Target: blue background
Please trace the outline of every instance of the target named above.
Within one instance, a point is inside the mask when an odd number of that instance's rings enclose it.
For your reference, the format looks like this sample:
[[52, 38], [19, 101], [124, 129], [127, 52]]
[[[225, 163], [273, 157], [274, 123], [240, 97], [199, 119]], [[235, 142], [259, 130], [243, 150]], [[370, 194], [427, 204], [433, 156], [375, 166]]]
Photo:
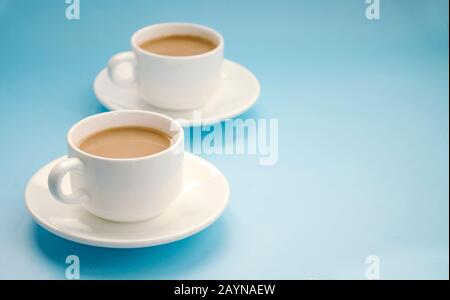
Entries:
[[[365, 257], [372, 254], [380, 256], [382, 279], [449, 279], [449, 76], [448, 45], [449, 39], [448, 0], [381, 0], [381, 20], [371, 22], [365, 18], [365, 0], [327, 1], [231, 1], [145, 1], [81, 0], [81, 20], [69, 21], [65, 18], [65, 0], [26, 1], [22, 0], [0, 0], [0, 266], [0, 278], [65, 278], [65, 257], [74, 253], [81, 258], [81, 278], [231, 279], [365, 279]], [[260, 80], [262, 92], [258, 103], [241, 118], [279, 119], [279, 160], [275, 166], [260, 166], [256, 155], [207, 156], [228, 178], [232, 190], [229, 207], [219, 221], [198, 235], [172, 244], [145, 249], [125, 250], [104, 249], [81, 245], [58, 238], [35, 225], [25, 208], [23, 194], [28, 179], [44, 164], [65, 153], [65, 134], [74, 123], [85, 117], [105, 110], [95, 99], [91, 88], [95, 76], [113, 54], [129, 49], [129, 37], [136, 30], [148, 24], [167, 21], [187, 21], [205, 24], [219, 30], [226, 38], [226, 57], [247, 66]]]

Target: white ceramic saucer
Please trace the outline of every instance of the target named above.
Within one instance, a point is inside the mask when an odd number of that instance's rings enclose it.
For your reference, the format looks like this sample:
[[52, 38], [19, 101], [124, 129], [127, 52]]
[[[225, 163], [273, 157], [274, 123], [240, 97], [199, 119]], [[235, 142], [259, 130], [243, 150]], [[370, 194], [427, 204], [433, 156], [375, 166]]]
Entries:
[[[181, 195], [164, 213], [157, 217], [144, 222], [136, 223], [114, 223], [99, 218], [91, 214], [78, 205], [69, 205], [58, 202], [51, 195], [47, 186], [47, 177], [52, 167], [66, 156], [51, 162], [38, 171], [31, 179], [28, 184], [25, 193], [26, 206], [36, 222], [49, 231], [63, 238], [88, 245], [113, 248], [135, 248], [159, 245], [179, 240], [195, 234], [213, 223], [222, 213], [227, 205], [229, 194], [229, 185], [221, 172], [207, 161], [186, 152], [184, 163], [184, 186]], [[69, 193], [71, 188], [69, 180], [63, 180], [63, 188]]]
[[94, 83], [94, 91], [97, 98], [105, 107], [112, 110], [131, 109], [147, 110], [161, 113], [178, 120], [182, 126], [203, 125], [215, 123], [230, 118], [234, 117], [244, 112], [254, 105], [260, 93], [260, 87], [257, 78], [248, 70], [242, 66], [226, 59], [223, 66], [221, 87], [217, 93], [203, 108], [199, 109], [201, 117], [200, 124], [194, 123], [193, 111], [176, 111], [160, 109], [148, 104], [142, 99], [134, 88], [120, 88], [114, 85], [108, 77], [106, 69], [103, 69], [97, 76]]

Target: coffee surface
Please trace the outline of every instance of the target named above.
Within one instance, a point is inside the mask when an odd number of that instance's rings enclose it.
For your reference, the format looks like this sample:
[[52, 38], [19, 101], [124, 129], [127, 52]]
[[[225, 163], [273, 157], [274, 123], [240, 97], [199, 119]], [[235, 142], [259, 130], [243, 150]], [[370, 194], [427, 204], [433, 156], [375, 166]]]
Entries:
[[199, 36], [187, 35], [171, 35], [169, 36], [164, 36], [159, 38], [151, 39], [142, 43], [140, 47], [146, 51], [162, 55], [173, 56], [190, 56], [202, 54], [211, 51], [218, 46], [212, 41], [208, 39]]
[[146, 127], [128, 126], [124, 126], [103, 130], [95, 133], [82, 140], [79, 146], [81, 150], [93, 155], [108, 158], [115, 158], [119, 159], [128, 158], [133, 158], [146, 156], [158, 153], [170, 147], [172, 142], [170, 137], [161, 131], [151, 128]]

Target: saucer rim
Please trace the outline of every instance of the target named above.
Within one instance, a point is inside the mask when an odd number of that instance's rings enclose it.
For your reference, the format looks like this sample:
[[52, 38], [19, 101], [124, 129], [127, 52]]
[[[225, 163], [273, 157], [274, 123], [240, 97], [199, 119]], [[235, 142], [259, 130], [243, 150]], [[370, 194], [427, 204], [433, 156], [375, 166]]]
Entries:
[[[236, 109], [220, 115], [208, 118], [204, 118], [199, 122], [195, 122], [190, 119], [183, 119], [178, 121], [182, 127], [199, 126], [210, 125], [222, 122], [222, 121], [233, 118], [244, 113], [254, 106], [257, 101], [258, 101], [261, 91], [259, 80], [257, 78], [251, 71], [242, 65], [238, 63], [228, 59], [224, 59], [224, 64], [227, 63], [234, 65], [241, 69], [244, 72], [248, 73], [252, 79], [255, 84], [255, 89], [252, 96], [246, 105], [241, 106]], [[116, 111], [126, 109], [133, 109], [131, 108], [118, 108], [110, 105], [111, 101], [106, 101], [100, 97], [96, 87], [97, 83], [100, 79], [100, 75], [107, 72], [106, 68], [102, 68], [97, 74], [94, 80], [93, 85], [93, 90], [96, 98], [98, 102], [108, 109], [112, 111]], [[171, 116], [169, 115], [171, 111], [166, 109], [159, 109], [155, 107], [150, 104], [148, 104], [151, 108], [155, 108], [158, 110], [151, 110], [139, 108], [135, 108], [135, 110], [140, 110], [156, 112]], [[194, 111], [195, 109], [190, 110], [183, 110], [186, 111]], [[180, 112], [175, 110], [172, 112]], [[197, 110], [202, 110], [202, 107]]]
[[[181, 240], [197, 234], [211, 225], [220, 218], [228, 205], [230, 194], [230, 189], [228, 181], [222, 172], [216, 166], [204, 159], [188, 152], [185, 152], [185, 159], [193, 159], [213, 170], [214, 173], [220, 174], [226, 187], [226, 192], [223, 197], [224, 199], [220, 207], [215, 210], [214, 213], [202, 222], [194, 226], [188, 228], [175, 235], [148, 239], [147, 238], [127, 240], [107, 239], [100, 238], [93, 239], [71, 235], [51, 224], [47, 222], [38, 214], [34, 212], [29, 203], [29, 189], [31, 185], [45, 168], [57, 162], [57, 161], [67, 157], [67, 155], [59, 157], [47, 163], [37, 170], [29, 180], [26, 186], [24, 194], [26, 208], [34, 221], [44, 229], [57, 236], [64, 239], [81, 244], [98, 247], [107, 248], [120, 248], [125, 249], [149, 247], [167, 244]], [[134, 223], [123, 223], [124, 227]], [[143, 223], [152, 221], [150, 220], [136, 223]], [[119, 224], [121, 223], [110, 222], [114, 224]], [[93, 215], [92, 215], [93, 218], [99, 218]], [[102, 221], [109, 222], [107, 219]]]

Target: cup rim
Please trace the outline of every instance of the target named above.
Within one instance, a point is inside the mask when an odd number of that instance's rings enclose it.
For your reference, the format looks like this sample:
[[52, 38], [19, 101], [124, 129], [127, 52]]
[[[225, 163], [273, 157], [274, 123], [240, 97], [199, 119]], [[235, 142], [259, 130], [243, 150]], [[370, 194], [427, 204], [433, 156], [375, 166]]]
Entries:
[[[184, 137], [184, 131], [181, 125], [175, 120], [163, 114], [153, 112], [137, 110], [120, 110], [118, 111], [112, 111], [96, 114], [82, 119], [72, 126], [69, 130], [66, 136], [67, 143], [72, 150], [77, 153], [90, 158], [100, 160], [111, 162], [125, 162], [136, 161], [155, 158], [173, 150], [183, 141]], [[149, 116], [163, 118], [170, 122], [176, 126], [176, 131], [175, 135], [177, 136], [176, 140], [166, 149], [162, 151], [149, 155], [137, 157], [129, 158], [111, 158], [94, 155], [84, 151], [79, 148], [72, 140], [72, 135], [74, 130], [75, 130], [84, 123], [92, 120], [104, 117], [108, 115], [112, 115], [125, 114], [125, 113], [138, 114], [144, 114]]]
[[[217, 31], [207, 26], [199, 24], [186, 22], [166, 22], [162, 23], [158, 23], [146, 26], [141, 28], [132, 34], [131, 43], [133, 50], [140, 53], [144, 55], [173, 60], [184, 60], [195, 59], [204, 57], [212, 55], [220, 51], [224, 48], [224, 40], [221, 34]], [[214, 35], [219, 39], [218, 45], [212, 50], [201, 54], [186, 56], [172, 56], [154, 53], [143, 50], [136, 42], [137, 37], [144, 32], [152, 28], [159, 27], [172, 26], [176, 26], [184, 26], [188, 27], [199, 28], [208, 31]]]

